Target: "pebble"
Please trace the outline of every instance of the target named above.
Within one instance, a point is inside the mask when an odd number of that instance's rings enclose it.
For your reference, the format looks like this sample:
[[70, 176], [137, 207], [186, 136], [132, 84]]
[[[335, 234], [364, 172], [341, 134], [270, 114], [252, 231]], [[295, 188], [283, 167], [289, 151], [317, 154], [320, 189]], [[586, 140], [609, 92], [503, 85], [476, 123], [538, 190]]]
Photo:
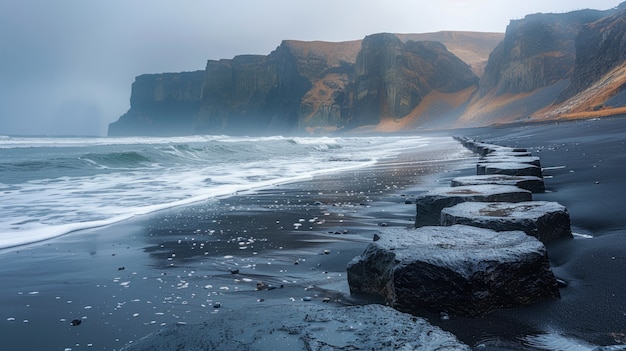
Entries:
[[73, 319], [70, 323], [71, 326], [78, 326], [83, 322], [79, 319]]
[[443, 320], [449, 320], [450, 318], [450, 316], [445, 312], [441, 312], [440, 315], [440, 319]]
[[312, 297], [306, 296], [302, 298], [302, 302], [303, 301], [307, 302], [312, 301]]

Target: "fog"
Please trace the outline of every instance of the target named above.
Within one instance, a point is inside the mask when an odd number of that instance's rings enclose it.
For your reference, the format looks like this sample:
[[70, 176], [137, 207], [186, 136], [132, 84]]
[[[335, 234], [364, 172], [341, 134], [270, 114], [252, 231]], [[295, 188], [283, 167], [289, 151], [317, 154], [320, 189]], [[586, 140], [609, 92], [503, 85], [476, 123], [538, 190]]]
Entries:
[[146, 73], [189, 71], [203, 69], [207, 59], [231, 58], [240, 54], [269, 54], [284, 39], [338, 41], [360, 39], [367, 35], [380, 32], [419, 33], [452, 30], [504, 32], [510, 20], [523, 18], [527, 14], [541, 12], [565, 12], [584, 8], [607, 9], [618, 5], [619, 1], [530, 0], [519, 2], [496, 0], [383, 1], [331, 0], [302, 1], [284, 0], [257, 1], [253, 0], [208, 1], [124, 0], [93, 1], [75, 0], [3, 0], [0, 5], [0, 135], [106, 135], [107, 126], [128, 110], [131, 86], [135, 76]]

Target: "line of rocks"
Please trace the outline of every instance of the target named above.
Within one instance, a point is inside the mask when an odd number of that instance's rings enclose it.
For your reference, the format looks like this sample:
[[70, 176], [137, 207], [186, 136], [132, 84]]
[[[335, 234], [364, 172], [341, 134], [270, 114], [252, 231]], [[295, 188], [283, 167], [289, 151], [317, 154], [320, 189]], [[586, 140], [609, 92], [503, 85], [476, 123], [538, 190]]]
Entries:
[[424, 310], [466, 316], [479, 316], [496, 309], [524, 306], [546, 298], [559, 298], [558, 282], [550, 268], [545, 243], [553, 240], [572, 237], [569, 214], [566, 208], [555, 202], [533, 201], [532, 194], [545, 191], [540, 160], [525, 149], [482, 143], [466, 138], [457, 138], [464, 146], [480, 155], [476, 176], [454, 178], [450, 187], [436, 188], [416, 199], [416, 214], [415, 228], [391, 227], [382, 229], [363, 253], [352, 260], [347, 267], [347, 276], [351, 293], [376, 295], [384, 298], [387, 304], [401, 311], [416, 314]]

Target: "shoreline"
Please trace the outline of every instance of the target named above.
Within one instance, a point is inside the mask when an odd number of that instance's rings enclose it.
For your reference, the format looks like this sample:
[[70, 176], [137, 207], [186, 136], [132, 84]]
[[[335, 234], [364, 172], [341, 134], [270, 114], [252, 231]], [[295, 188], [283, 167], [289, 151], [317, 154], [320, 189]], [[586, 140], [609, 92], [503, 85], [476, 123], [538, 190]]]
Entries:
[[[0, 336], [17, 349], [65, 348], [118, 349], [166, 326], [178, 323], [198, 324], [238, 310], [260, 306], [302, 305], [306, 296], [313, 297], [310, 306], [318, 304], [337, 307], [365, 303], [350, 296], [345, 276], [346, 263], [360, 253], [371, 239], [379, 225], [412, 225], [415, 205], [405, 204], [407, 196], [432, 187], [441, 172], [450, 172], [450, 176], [457, 176], [459, 166], [473, 161], [473, 156], [451, 139], [379, 163], [373, 167], [320, 176], [305, 181], [280, 185], [227, 198], [211, 200], [135, 218], [110, 226], [73, 233], [44, 242], [2, 251], [0, 274], [7, 283], [0, 296], [0, 302], [6, 307], [0, 314]], [[257, 281], [280, 288], [274, 290], [256, 291]], [[458, 151], [472, 159], [444, 159]], [[69, 325], [74, 318], [83, 321], [78, 327]], [[35, 332], [39, 338], [29, 338]]]
[[[376, 166], [245, 193], [226, 199], [218, 199], [135, 218], [113, 226], [69, 234], [44, 243], [1, 250], [2, 276], [10, 283], [0, 297], [7, 310], [0, 314], [0, 335], [7, 340], [27, 340], [23, 350], [51, 345], [47, 338], [64, 342], [56, 348], [84, 349], [89, 343], [93, 349], [118, 349], [130, 342], [138, 346], [139, 339], [175, 323], [197, 324], [227, 313], [270, 306], [329, 306], [337, 308], [373, 302], [349, 295], [344, 264], [362, 252], [380, 226], [413, 226], [415, 206], [404, 202], [437, 186], [447, 186], [453, 177], [475, 174], [476, 155], [468, 153], [466, 159], [427, 163], [417, 155], [404, 155]], [[626, 195], [624, 182], [626, 119], [579, 121], [463, 130], [456, 134], [504, 146], [526, 147], [542, 159], [547, 193], [534, 195], [535, 200], [557, 201], [569, 209], [574, 232], [585, 235], [546, 245], [554, 274], [567, 282], [559, 300], [540, 302], [526, 307], [495, 311], [478, 318], [456, 317], [442, 320], [438, 314], [424, 312], [420, 316], [478, 350], [534, 350], [519, 340], [524, 336], [547, 333], [563, 334], [600, 345], [626, 344], [626, 286], [622, 273], [626, 263], [626, 218], [620, 215], [621, 201]], [[256, 291], [258, 281], [278, 287], [273, 290]], [[68, 325], [73, 318], [86, 317], [78, 328]], [[432, 150], [430, 158], [445, 154], [448, 150]], [[263, 315], [245, 323], [263, 323]], [[27, 339], [36, 330], [41, 341]], [[296, 318], [278, 313], [273, 318]], [[420, 162], [426, 168], [414, 168]]]

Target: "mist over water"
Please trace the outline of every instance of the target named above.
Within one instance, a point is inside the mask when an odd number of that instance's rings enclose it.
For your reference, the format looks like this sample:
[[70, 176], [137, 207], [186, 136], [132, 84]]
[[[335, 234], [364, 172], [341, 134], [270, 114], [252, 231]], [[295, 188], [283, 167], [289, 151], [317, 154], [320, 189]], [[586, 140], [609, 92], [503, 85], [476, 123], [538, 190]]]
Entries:
[[165, 138], [28, 138], [0, 137], [0, 192], [2, 196], [0, 207], [0, 248], [14, 246], [47, 239], [73, 231], [115, 223], [135, 216], [217, 197], [233, 195], [237, 192], [305, 179], [317, 174], [333, 172], [370, 165], [382, 158], [393, 156], [402, 151], [427, 145], [433, 139], [420, 137], [298, 138], [290, 138], [278, 136], [257, 138], [218, 136], [194, 136]]

